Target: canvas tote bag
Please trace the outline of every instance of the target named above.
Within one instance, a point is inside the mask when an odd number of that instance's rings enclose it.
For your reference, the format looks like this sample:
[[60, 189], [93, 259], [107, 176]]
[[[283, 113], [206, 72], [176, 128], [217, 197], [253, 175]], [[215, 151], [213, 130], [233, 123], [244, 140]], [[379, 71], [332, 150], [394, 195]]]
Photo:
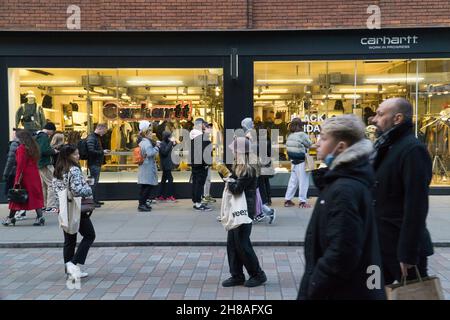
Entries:
[[68, 183], [65, 189], [58, 192], [59, 208], [59, 213], [58, 218], [60, 226], [65, 232], [70, 234], [74, 234], [78, 233], [79, 229], [80, 222], [81, 216], [81, 207], [82, 209], [81, 201], [81, 197], [74, 197], [72, 193], [69, 189], [70, 183]]
[[402, 283], [389, 285], [385, 287], [386, 293], [388, 300], [445, 300], [442, 287], [439, 278], [435, 276], [421, 278], [418, 270], [416, 266], [416, 272], [419, 280], [408, 281], [407, 283], [406, 278], [402, 278]]
[[246, 199], [244, 191], [241, 195], [233, 195], [228, 189], [227, 183], [225, 186], [222, 198], [221, 213], [221, 222], [226, 231], [228, 231], [238, 227], [243, 224], [252, 223], [252, 219], [248, 216], [248, 211]]

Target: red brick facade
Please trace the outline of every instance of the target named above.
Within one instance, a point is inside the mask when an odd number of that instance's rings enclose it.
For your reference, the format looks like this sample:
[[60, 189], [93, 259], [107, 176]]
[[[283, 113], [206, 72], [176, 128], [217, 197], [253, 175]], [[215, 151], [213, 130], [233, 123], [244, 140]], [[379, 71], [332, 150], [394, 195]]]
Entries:
[[0, 0], [0, 30], [67, 30], [66, 23], [68, 15], [66, 11], [69, 5], [78, 5], [81, 9], [81, 30], [200, 30], [293, 29], [327, 29], [350, 28], [355, 29], [366, 28], [366, 21], [369, 15], [366, 11], [369, 5], [378, 5], [381, 9], [381, 28], [402, 27], [450, 26], [450, 1], [422, 0], [359, 0], [349, 1], [327, 0], [316, 1], [308, 0], [145, 0], [124, 0], [120, 1], [102, 0]]

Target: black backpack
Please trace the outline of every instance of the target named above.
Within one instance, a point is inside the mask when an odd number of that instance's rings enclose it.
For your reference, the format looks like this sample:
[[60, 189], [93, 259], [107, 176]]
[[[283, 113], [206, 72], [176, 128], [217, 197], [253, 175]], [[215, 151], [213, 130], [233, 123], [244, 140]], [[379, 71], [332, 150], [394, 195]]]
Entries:
[[80, 160], [88, 160], [89, 156], [87, 144], [87, 138], [83, 139], [81, 139], [78, 143], [78, 147], [80, 158]]

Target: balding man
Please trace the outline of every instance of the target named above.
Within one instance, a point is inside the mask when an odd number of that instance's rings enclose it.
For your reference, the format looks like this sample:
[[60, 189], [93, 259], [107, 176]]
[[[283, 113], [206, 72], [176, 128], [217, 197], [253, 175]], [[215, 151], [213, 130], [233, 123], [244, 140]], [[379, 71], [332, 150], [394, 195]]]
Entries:
[[372, 121], [377, 128], [378, 138], [374, 145], [376, 152], [373, 158], [373, 163], [376, 175], [376, 179], [374, 191], [374, 202], [382, 255], [384, 276], [386, 284], [392, 284], [395, 280], [400, 281], [404, 275], [410, 280], [417, 278], [415, 267], [416, 265], [422, 277], [427, 275], [427, 257], [433, 254], [433, 248], [429, 232], [426, 227], [426, 219], [428, 211], [428, 193], [432, 175], [432, 164], [427, 148], [413, 135], [412, 106], [405, 98], [392, 98], [384, 101], [379, 107]]

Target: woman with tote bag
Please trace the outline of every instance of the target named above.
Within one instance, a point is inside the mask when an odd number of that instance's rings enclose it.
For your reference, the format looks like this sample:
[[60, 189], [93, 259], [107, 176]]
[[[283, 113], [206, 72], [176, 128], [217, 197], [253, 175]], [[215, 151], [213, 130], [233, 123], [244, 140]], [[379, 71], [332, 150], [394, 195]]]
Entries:
[[[64, 145], [60, 150], [59, 158], [56, 164], [54, 172], [53, 187], [57, 196], [59, 205], [59, 221], [64, 234], [64, 260], [67, 274], [69, 278], [76, 279], [87, 277], [87, 273], [82, 272], [78, 264], [84, 265], [89, 250], [95, 239], [95, 231], [93, 225], [87, 212], [82, 212], [81, 198], [93, 197], [91, 188], [86, 181], [82, 173], [79, 163], [79, 153], [77, 147], [73, 145]], [[83, 238], [75, 252], [77, 237], [77, 233], [81, 234]]]
[[[227, 240], [227, 253], [231, 277], [222, 283], [222, 287], [229, 287], [241, 285], [248, 287], [255, 287], [264, 284], [267, 280], [265, 273], [261, 268], [257, 257], [251, 244], [250, 237], [252, 227], [252, 223], [245, 223], [228, 231]], [[243, 137], [236, 138], [231, 146], [235, 156], [231, 177], [227, 179], [227, 189], [234, 195], [240, 195], [244, 192], [247, 205], [248, 218], [253, 219], [255, 215], [256, 203], [256, 191], [257, 181], [256, 168], [250, 164], [250, 144], [247, 138]], [[246, 282], [243, 270], [244, 265], [250, 277]]]

